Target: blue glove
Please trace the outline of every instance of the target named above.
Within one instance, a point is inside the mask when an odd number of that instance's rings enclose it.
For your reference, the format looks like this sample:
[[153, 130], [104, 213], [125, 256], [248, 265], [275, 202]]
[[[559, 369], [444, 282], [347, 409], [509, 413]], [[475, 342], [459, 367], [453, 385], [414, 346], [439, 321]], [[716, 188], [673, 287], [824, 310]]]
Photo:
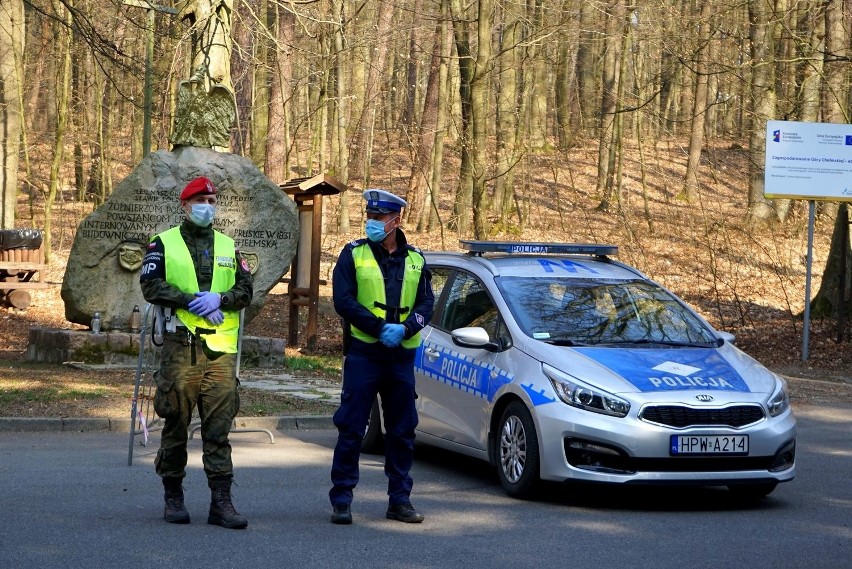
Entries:
[[205, 317], [207, 321], [214, 325], [221, 325], [224, 321], [224, 313], [218, 309], [213, 312]]
[[191, 313], [199, 316], [206, 317], [219, 308], [221, 303], [221, 297], [219, 293], [209, 292], [196, 292], [195, 294], [196, 298], [189, 303], [188, 308]]
[[399, 346], [405, 335], [405, 327], [401, 324], [385, 324], [382, 328], [380, 335], [380, 340], [386, 347], [394, 347]]

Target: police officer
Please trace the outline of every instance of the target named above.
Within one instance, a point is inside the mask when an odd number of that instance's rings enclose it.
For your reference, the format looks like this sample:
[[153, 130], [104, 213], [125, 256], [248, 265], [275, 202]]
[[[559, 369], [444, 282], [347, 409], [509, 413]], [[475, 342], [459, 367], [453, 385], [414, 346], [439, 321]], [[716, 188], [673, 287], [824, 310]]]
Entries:
[[407, 204], [403, 199], [383, 190], [369, 189], [362, 194], [366, 202], [366, 239], [355, 240], [343, 248], [333, 272], [333, 300], [335, 309], [344, 321], [344, 349], [343, 382], [340, 406], [333, 417], [338, 433], [331, 472], [332, 486], [329, 495], [333, 510], [331, 523], [350, 524], [353, 491], [359, 479], [359, 460], [361, 443], [376, 394], [380, 393], [385, 427], [385, 473], [388, 479], [389, 504], [386, 513], [387, 518], [409, 523], [421, 523], [424, 518], [410, 503], [412, 480], [409, 473], [413, 460], [414, 430], [418, 421], [415, 405], [414, 360], [420, 341], [420, 331], [430, 320], [434, 303], [430, 273], [421, 252], [408, 244], [405, 235], [399, 227], [401, 211]]
[[155, 460], [156, 472], [162, 479], [165, 491], [164, 519], [171, 523], [190, 523], [190, 517], [185, 507], [182, 486], [187, 460], [188, 429], [196, 404], [199, 410], [203, 448], [203, 464], [212, 496], [207, 523], [239, 530], [247, 526], [247, 519], [234, 509], [230, 491], [233, 476], [229, 432], [239, 406], [236, 372], [236, 360], [240, 310], [250, 304], [253, 292], [252, 278], [247, 264], [236, 249], [233, 240], [212, 228], [216, 205], [216, 191], [209, 178], [199, 177], [189, 182], [180, 194], [180, 202], [185, 218], [181, 225], [156, 235], [148, 246], [140, 279], [143, 295], [148, 302], [173, 310], [177, 320], [175, 331], [164, 333], [161, 367], [157, 375], [155, 410], [165, 420], [159, 449]]

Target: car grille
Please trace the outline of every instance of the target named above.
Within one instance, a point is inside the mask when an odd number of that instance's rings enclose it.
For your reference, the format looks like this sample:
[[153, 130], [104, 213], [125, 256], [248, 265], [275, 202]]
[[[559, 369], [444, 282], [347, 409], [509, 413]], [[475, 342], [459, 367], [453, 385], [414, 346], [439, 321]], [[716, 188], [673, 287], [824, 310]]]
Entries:
[[678, 428], [682, 428], [694, 426], [721, 426], [740, 427], [757, 422], [764, 418], [764, 414], [762, 408], [756, 405], [740, 405], [722, 408], [712, 409], [695, 408], [682, 406], [649, 406], [643, 409], [640, 414], [640, 419], [657, 424]]

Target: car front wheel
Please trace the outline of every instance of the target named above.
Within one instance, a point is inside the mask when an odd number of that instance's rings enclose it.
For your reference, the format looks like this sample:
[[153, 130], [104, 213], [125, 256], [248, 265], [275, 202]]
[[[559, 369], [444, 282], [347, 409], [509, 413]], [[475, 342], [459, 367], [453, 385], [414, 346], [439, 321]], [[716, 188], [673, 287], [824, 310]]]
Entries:
[[378, 399], [374, 399], [364, 436], [361, 445], [361, 451], [368, 454], [382, 454], [384, 451], [384, 439], [382, 431], [381, 418], [381, 413]]
[[538, 442], [535, 426], [531, 416], [525, 405], [519, 401], [514, 401], [507, 406], [499, 422], [499, 431], [496, 443], [497, 468], [499, 477], [504, 490], [513, 497], [524, 498], [531, 496], [538, 484], [540, 471]]

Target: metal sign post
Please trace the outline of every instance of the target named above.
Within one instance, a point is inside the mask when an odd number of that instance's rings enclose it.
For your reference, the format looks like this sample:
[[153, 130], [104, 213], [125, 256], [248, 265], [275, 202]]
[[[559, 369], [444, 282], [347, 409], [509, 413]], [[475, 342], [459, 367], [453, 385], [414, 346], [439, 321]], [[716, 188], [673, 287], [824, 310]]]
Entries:
[[809, 200], [808, 235], [806, 270], [805, 299], [803, 322], [802, 361], [807, 361], [809, 353], [809, 336], [810, 314], [811, 282], [812, 273], [813, 245], [815, 218], [815, 200]]

